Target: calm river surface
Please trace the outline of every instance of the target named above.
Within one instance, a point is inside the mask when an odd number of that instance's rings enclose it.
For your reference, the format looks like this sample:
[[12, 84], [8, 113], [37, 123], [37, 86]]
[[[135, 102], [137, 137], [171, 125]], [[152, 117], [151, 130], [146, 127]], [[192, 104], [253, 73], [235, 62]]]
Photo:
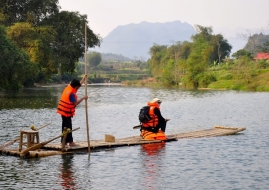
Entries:
[[[161, 107], [163, 116], [171, 119], [167, 126], [167, 134], [178, 133], [211, 128], [217, 125], [233, 127], [246, 127], [246, 130], [237, 135], [206, 138], [186, 139], [149, 146], [140, 146], [124, 147], [95, 152], [91, 152], [90, 156], [86, 153], [70, 155], [59, 155], [34, 159], [26, 159], [4, 155], [0, 155], [0, 189], [78, 189], [109, 190], [128, 189], [135, 190], [206, 189], [229, 189], [248, 190], [259, 189], [269, 189], [269, 93], [226, 91], [188, 91], [173, 89], [161, 89], [139, 88], [116, 86], [88, 86], [88, 108], [90, 135], [91, 140], [104, 139], [104, 134], [111, 134], [118, 138], [139, 135], [139, 130], [132, 130], [133, 126], [138, 125], [138, 113], [140, 108], [155, 96], [163, 100]], [[17, 137], [21, 129], [26, 129], [33, 124], [37, 127], [50, 123], [48, 127], [40, 130], [40, 140], [44, 141], [59, 135], [61, 131], [61, 118], [56, 112], [57, 103], [64, 87], [26, 89], [16, 94], [0, 94], [0, 145]], [[80, 127], [81, 129], [73, 133], [74, 141], [87, 141], [86, 131], [85, 106], [83, 101], [77, 108], [76, 115], [73, 119], [73, 127]], [[84, 94], [83, 86], [78, 93], [79, 98]]]

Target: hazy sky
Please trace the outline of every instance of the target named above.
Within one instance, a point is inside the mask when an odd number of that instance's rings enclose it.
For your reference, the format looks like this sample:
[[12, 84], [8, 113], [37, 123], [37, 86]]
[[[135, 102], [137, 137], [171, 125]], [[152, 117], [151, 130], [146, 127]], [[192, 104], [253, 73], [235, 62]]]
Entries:
[[157, 22], [163, 23], [178, 20], [182, 22], [186, 22], [192, 25], [198, 24], [204, 26], [212, 26], [213, 30], [219, 28], [223, 28], [236, 29], [237, 27], [241, 27], [245, 29], [260, 28], [264, 28], [269, 26], [269, 0], [59, 0], [59, 4], [63, 10], [73, 11], [77, 11], [81, 14], [87, 14], [90, 28], [92, 29], [94, 33], [99, 34], [104, 37], [115, 28], [120, 25], [124, 25], [132, 23], [138, 23], [145, 21], [154, 23]]

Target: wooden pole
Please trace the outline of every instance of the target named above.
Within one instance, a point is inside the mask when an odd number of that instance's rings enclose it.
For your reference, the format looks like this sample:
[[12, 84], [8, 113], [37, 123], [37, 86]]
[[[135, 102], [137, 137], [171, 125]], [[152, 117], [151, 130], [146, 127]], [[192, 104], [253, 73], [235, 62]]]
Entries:
[[68, 133], [67, 134], [67, 129], [65, 126], [63, 132], [62, 145], [62, 150], [60, 151], [64, 152], [65, 151], [65, 147], [67, 135]]
[[133, 129], [140, 129], [141, 127], [141, 125], [136, 125], [138, 126], [134, 126]]
[[[89, 131], [88, 116], [88, 108], [87, 99], [85, 99], [85, 105], [86, 121], [87, 136], [88, 146], [88, 154], [90, 154], [90, 140]], [[85, 21], [85, 56], [84, 54], [85, 62], [85, 76], [87, 73], [87, 60], [86, 62], [87, 58], [86, 60], [87, 56], [87, 24]], [[85, 83], [85, 94], [87, 97], [87, 78], [86, 76]]]

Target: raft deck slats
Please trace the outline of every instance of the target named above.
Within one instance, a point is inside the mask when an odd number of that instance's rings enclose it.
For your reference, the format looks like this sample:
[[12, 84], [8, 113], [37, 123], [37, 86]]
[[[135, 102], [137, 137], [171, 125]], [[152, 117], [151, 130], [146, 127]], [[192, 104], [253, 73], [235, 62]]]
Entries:
[[[166, 136], [170, 139], [166, 141], [171, 141], [176, 139], [191, 138], [199, 138], [206, 137], [221, 136], [235, 134], [246, 129], [247, 128], [240, 128], [222, 127], [218, 126], [211, 129], [199, 130], [191, 132], [180, 133]], [[155, 141], [144, 140], [139, 136], [132, 136], [134, 137], [129, 137], [120, 139], [116, 139], [115, 142], [106, 142], [103, 140], [92, 140], [90, 143], [90, 148], [93, 149], [111, 148], [114, 147], [127, 146], [144, 144], [162, 142], [162, 140], [153, 140]], [[76, 142], [77, 146], [71, 147], [68, 148], [68, 151], [77, 150], [82, 150], [88, 148], [88, 146], [87, 142]], [[53, 143], [45, 146], [44, 147], [45, 149], [54, 150], [61, 150], [61, 145], [58, 143]]]
[[243, 128], [226, 128], [222, 127], [222, 128], [215, 127], [215, 128], [203, 130], [201, 130], [190, 132], [176, 134], [172, 135], [168, 135], [168, 137], [175, 137], [179, 139], [186, 138], [197, 138], [208, 137], [219, 136], [230, 135], [235, 134], [242, 131], [246, 129], [245, 127]]
[[[103, 140], [92, 140], [90, 143], [90, 148], [93, 149], [98, 149], [109, 148], [125, 146], [131, 146], [145, 144], [163, 142], [175, 141], [178, 139], [174, 137], [170, 137], [166, 140], [152, 140], [152, 141], [140, 139], [142, 138], [139, 136], [133, 136], [135, 137], [130, 137], [128, 138], [115, 140], [115, 142], [106, 142]], [[76, 146], [72, 146], [70, 148], [68, 145], [67, 151], [76, 151], [83, 150], [88, 148], [88, 146], [87, 142], [76, 142]], [[49, 144], [43, 147], [44, 149], [53, 150], [61, 150], [61, 145], [58, 143], [51, 143], [53, 144]]]
[[[218, 136], [231, 135], [245, 130], [245, 127], [240, 128], [228, 127], [218, 126], [213, 127], [215, 128], [210, 129], [200, 130], [189, 132], [167, 135], [167, 141], [174, 141], [178, 139], [191, 138], [196, 138], [209, 137]], [[31, 157], [29, 158], [38, 157], [66, 154], [81, 151], [88, 151], [88, 141], [83, 142], [76, 142], [77, 146], [66, 147], [66, 152], [61, 152], [62, 146], [61, 148], [61, 143], [50, 143], [46, 145], [41, 149], [36, 151], [30, 151], [26, 157]], [[115, 139], [115, 142], [105, 142], [105, 140], [92, 140], [90, 143], [90, 149], [104, 149], [116, 147], [127, 146], [139, 145], [146, 144], [163, 142], [165, 140], [144, 140], [139, 136], [135, 136], [129, 137], [119, 139]], [[20, 152], [16, 149], [4, 149], [0, 151], [3, 154], [16, 156], [20, 156]]]

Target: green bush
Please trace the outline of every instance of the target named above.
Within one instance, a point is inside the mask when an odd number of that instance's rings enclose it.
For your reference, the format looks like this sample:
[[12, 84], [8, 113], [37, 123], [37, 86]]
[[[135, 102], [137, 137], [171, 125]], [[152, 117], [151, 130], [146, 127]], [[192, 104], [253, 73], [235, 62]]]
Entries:
[[232, 80], [233, 79], [233, 75], [229, 73], [225, 73], [227, 74], [220, 76], [219, 80]]
[[269, 90], [269, 86], [257, 86], [257, 88], [256, 86], [254, 90], [256, 91], [263, 92], [261, 91], [268, 92]]
[[199, 87], [208, 87], [209, 84], [216, 81], [216, 77], [212, 74], [206, 73], [201, 74], [199, 76], [199, 81], [198, 79], [199, 85]]
[[269, 66], [269, 62], [265, 60], [259, 60], [258, 62], [257, 60], [255, 64], [257, 69], [265, 69]]
[[238, 83], [240, 82], [233, 84], [231, 87], [232, 90], [247, 90], [248, 89], [246, 85], [242, 83]]
[[231, 80], [221, 80], [214, 82], [209, 85], [208, 84], [208, 88], [217, 89], [230, 89], [233, 83], [233, 81]]

